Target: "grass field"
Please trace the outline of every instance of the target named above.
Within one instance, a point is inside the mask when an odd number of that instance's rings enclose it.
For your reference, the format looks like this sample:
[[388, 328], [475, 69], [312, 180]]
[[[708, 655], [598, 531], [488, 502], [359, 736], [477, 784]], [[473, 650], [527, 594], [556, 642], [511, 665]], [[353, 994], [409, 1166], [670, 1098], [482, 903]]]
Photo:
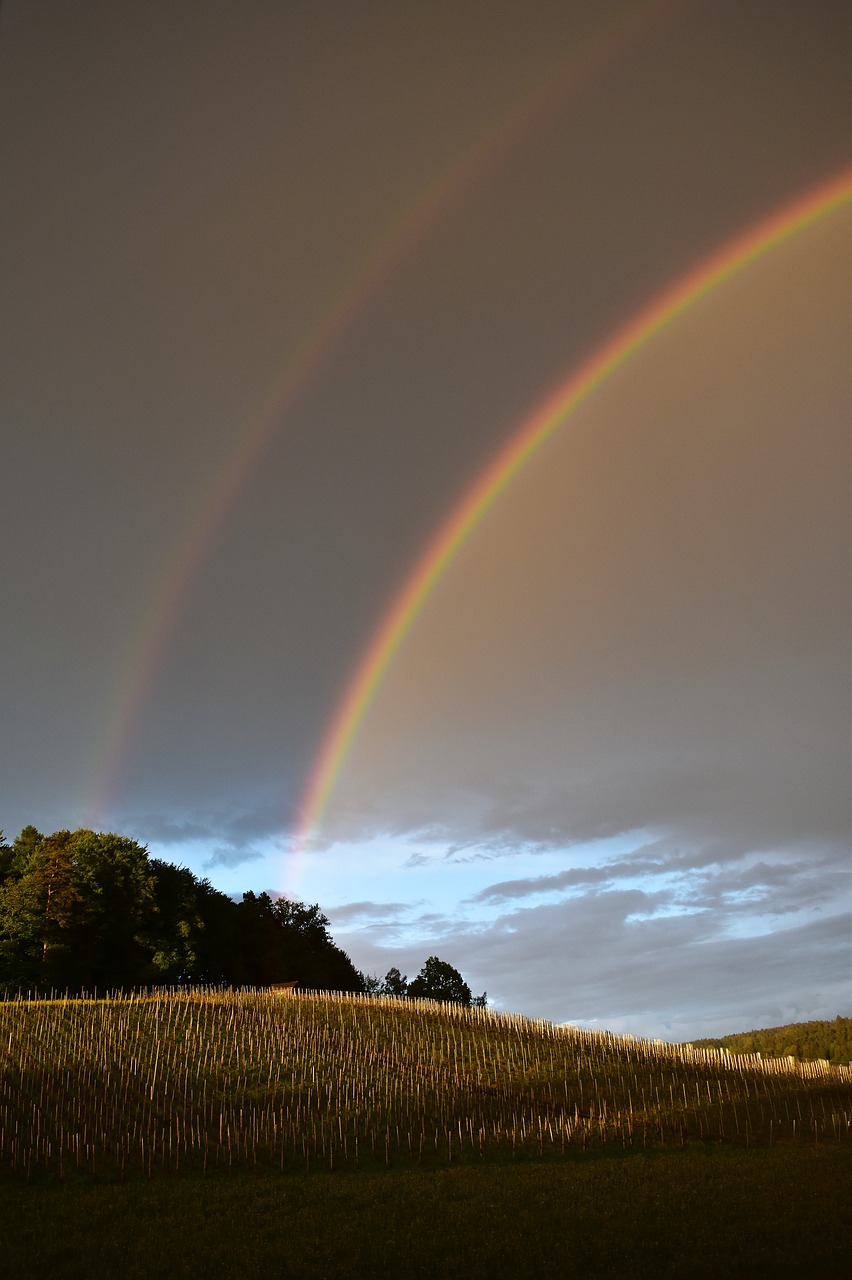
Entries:
[[206, 991], [99, 1000], [11, 1001], [0, 1003], [0, 1218], [3, 1276], [258, 1276], [821, 1276], [845, 1276], [849, 1261], [848, 1190], [852, 1165], [852, 1071], [813, 1064], [766, 1061], [585, 1032], [482, 1011], [377, 998], [305, 995], [277, 1000], [264, 993]]
[[98, 1184], [82, 1180], [0, 1181], [0, 1227], [3, 1239], [2, 1274], [9, 1280], [72, 1280], [89, 1275], [137, 1280], [234, 1277], [490, 1277], [611, 1276], [719, 1280], [729, 1277], [846, 1278], [851, 1247], [848, 1210], [852, 1155], [848, 1146], [761, 1149], [683, 1150], [580, 1155], [565, 1159], [439, 1169], [305, 1175], [243, 1174]]

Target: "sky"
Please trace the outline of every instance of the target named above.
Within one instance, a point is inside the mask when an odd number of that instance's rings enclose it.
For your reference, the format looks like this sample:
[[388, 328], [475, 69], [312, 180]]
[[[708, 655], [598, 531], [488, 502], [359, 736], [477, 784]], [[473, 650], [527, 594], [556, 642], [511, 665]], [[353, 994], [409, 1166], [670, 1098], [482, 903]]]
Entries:
[[848, 6], [833, 0], [576, 0], [386, 2], [163, 0], [5, 0], [0, 8], [0, 451], [3, 507], [0, 828], [119, 830], [230, 893], [263, 890], [321, 904], [336, 940], [366, 973], [415, 972], [437, 953], [498, 1009], [675, 1041], [852, 1012], [850, 873], [852, 486], [850, 482], [850, 202], [830, 208], [752, 256], [616, 364], [485, 505], [382, 660], [357, 716], [344, 723], [356, 681], [418, 570], [495, 461], [573, 376], [669, 290], [849, 169]]

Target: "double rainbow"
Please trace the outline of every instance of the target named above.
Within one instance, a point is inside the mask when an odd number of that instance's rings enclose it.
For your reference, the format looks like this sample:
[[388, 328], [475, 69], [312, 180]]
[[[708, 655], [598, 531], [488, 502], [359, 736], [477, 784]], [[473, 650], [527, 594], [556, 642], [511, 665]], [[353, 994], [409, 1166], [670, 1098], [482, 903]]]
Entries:
[[85, 825], [98, 826], [104, 818], [134, 725], [164, 655], [192, 583], [210, 554], [217, 533], [291, 410], [316, 379], [334, 350], [431, 231], [465, 199], [474, 186], [536, 127], [567, 95], [580, 92], [607, 64], [625, 54], [644, 33], [673, 15], [681, 0], [627, 0], [617, 12], [604, 17], [541, 80], [527, 87], [511, 101], [505, 113], [446, 161], [445, 166], [389, 226], [375, 246], [338, 284], [338, 289], [290, 355], [275, 382], [199, 492], [179, 536], [145, 600], [139, 625], [119, 673], [100, 746], [92, 766], [92, 782], [86, 806]]

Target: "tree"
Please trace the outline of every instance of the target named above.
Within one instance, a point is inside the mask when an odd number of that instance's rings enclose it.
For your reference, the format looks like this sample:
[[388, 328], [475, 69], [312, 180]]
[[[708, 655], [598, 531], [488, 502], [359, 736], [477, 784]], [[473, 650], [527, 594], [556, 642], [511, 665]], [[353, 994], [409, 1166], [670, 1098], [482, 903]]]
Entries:
[[4, 857], [4, 875], [0, 892], [0, 980], [16, 987], [86, 989], [140, 985], [147, 982], [149, 953], [143, 936], [150, 928], [155, 907], [146, 849], [126, 837], [83, 830], [58, 832], [46, 838], [33, 827], [27, 827], [13, 845], [12, 863]]
[[154, 985], [171, 985], [200, 982], [200, 954], [204, 943], [205, 923], [201, 908], [202, 886], [190, 870], [158, 859], [151, 859], [150, 866], [154, 880], [153, 886], [156, 915], [146, 940], [151, 953], [151, 978]]
[[256, 986], [264, 986], [295, 979], [302, 988], [356, 992], [363, 991], [362, 978], [347, 954], [333, 942], [329, 932], [329, 921], [317, 904], [308, 905], [284, 897], [274, 901], [268, 893], [255, 894], [248, 891], [236, 908], [239, 921], [236, 971], [229, 981]]
[[115, 834], [82, 830], [74, 833], [72, 839], [76, 888], [82, 900], [81, 929], [78, 942], [87, 970], [84, 981], [88, 987], [130, 987], [148, 984], [150, 972], [150, 951], [145, 945], [146, 937], [155, 919], [154, 879], [146, 848], [130, 838]]
[[405, 997], [409, 992], [409, 988], [406, 976], [402, 976], [398, 968], [392, 967], [386, 974], [380, 989], [382, 994], [399, 997]]
[[422, 998], [470, 1006], [472, 999], [471, 989], [460, 974], [454, 967], [435, 956], [431, 956], [427, 960], [419, 974], [408, 986], [408, 996], [415, 998]]
[[346, 953], [334, 943], [329, 930], [330, 922], [317, 904], [308, 905], [282, 896], [274, 903], [273, 912], [282, 934], [282, 949], [289, 972], [281, 976], [298, 980], [303, 987], [353, 992], [363, 990], [361, 976]]

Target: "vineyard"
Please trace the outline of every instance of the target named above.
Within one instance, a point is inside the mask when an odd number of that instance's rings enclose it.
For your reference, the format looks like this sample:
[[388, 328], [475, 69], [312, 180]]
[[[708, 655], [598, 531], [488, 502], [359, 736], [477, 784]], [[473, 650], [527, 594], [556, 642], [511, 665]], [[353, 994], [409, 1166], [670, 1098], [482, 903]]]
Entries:
[[764, 1059], [567, 1028], [488, 1011], [381, 997], [198, 990], [96, 999], [8, 1000], [0, 1004], [0, 1169], [65, 1177], [77, 1169], [104, 1179], [244, 1170], [306, 1171], [477, 1163], [486, 1158], [539, 1158], [612, 1146], [661, 1148], [723, 1143], [747, 1146], [848, 1143], [852, 1134], [852, 1069], [820, 1063]]

